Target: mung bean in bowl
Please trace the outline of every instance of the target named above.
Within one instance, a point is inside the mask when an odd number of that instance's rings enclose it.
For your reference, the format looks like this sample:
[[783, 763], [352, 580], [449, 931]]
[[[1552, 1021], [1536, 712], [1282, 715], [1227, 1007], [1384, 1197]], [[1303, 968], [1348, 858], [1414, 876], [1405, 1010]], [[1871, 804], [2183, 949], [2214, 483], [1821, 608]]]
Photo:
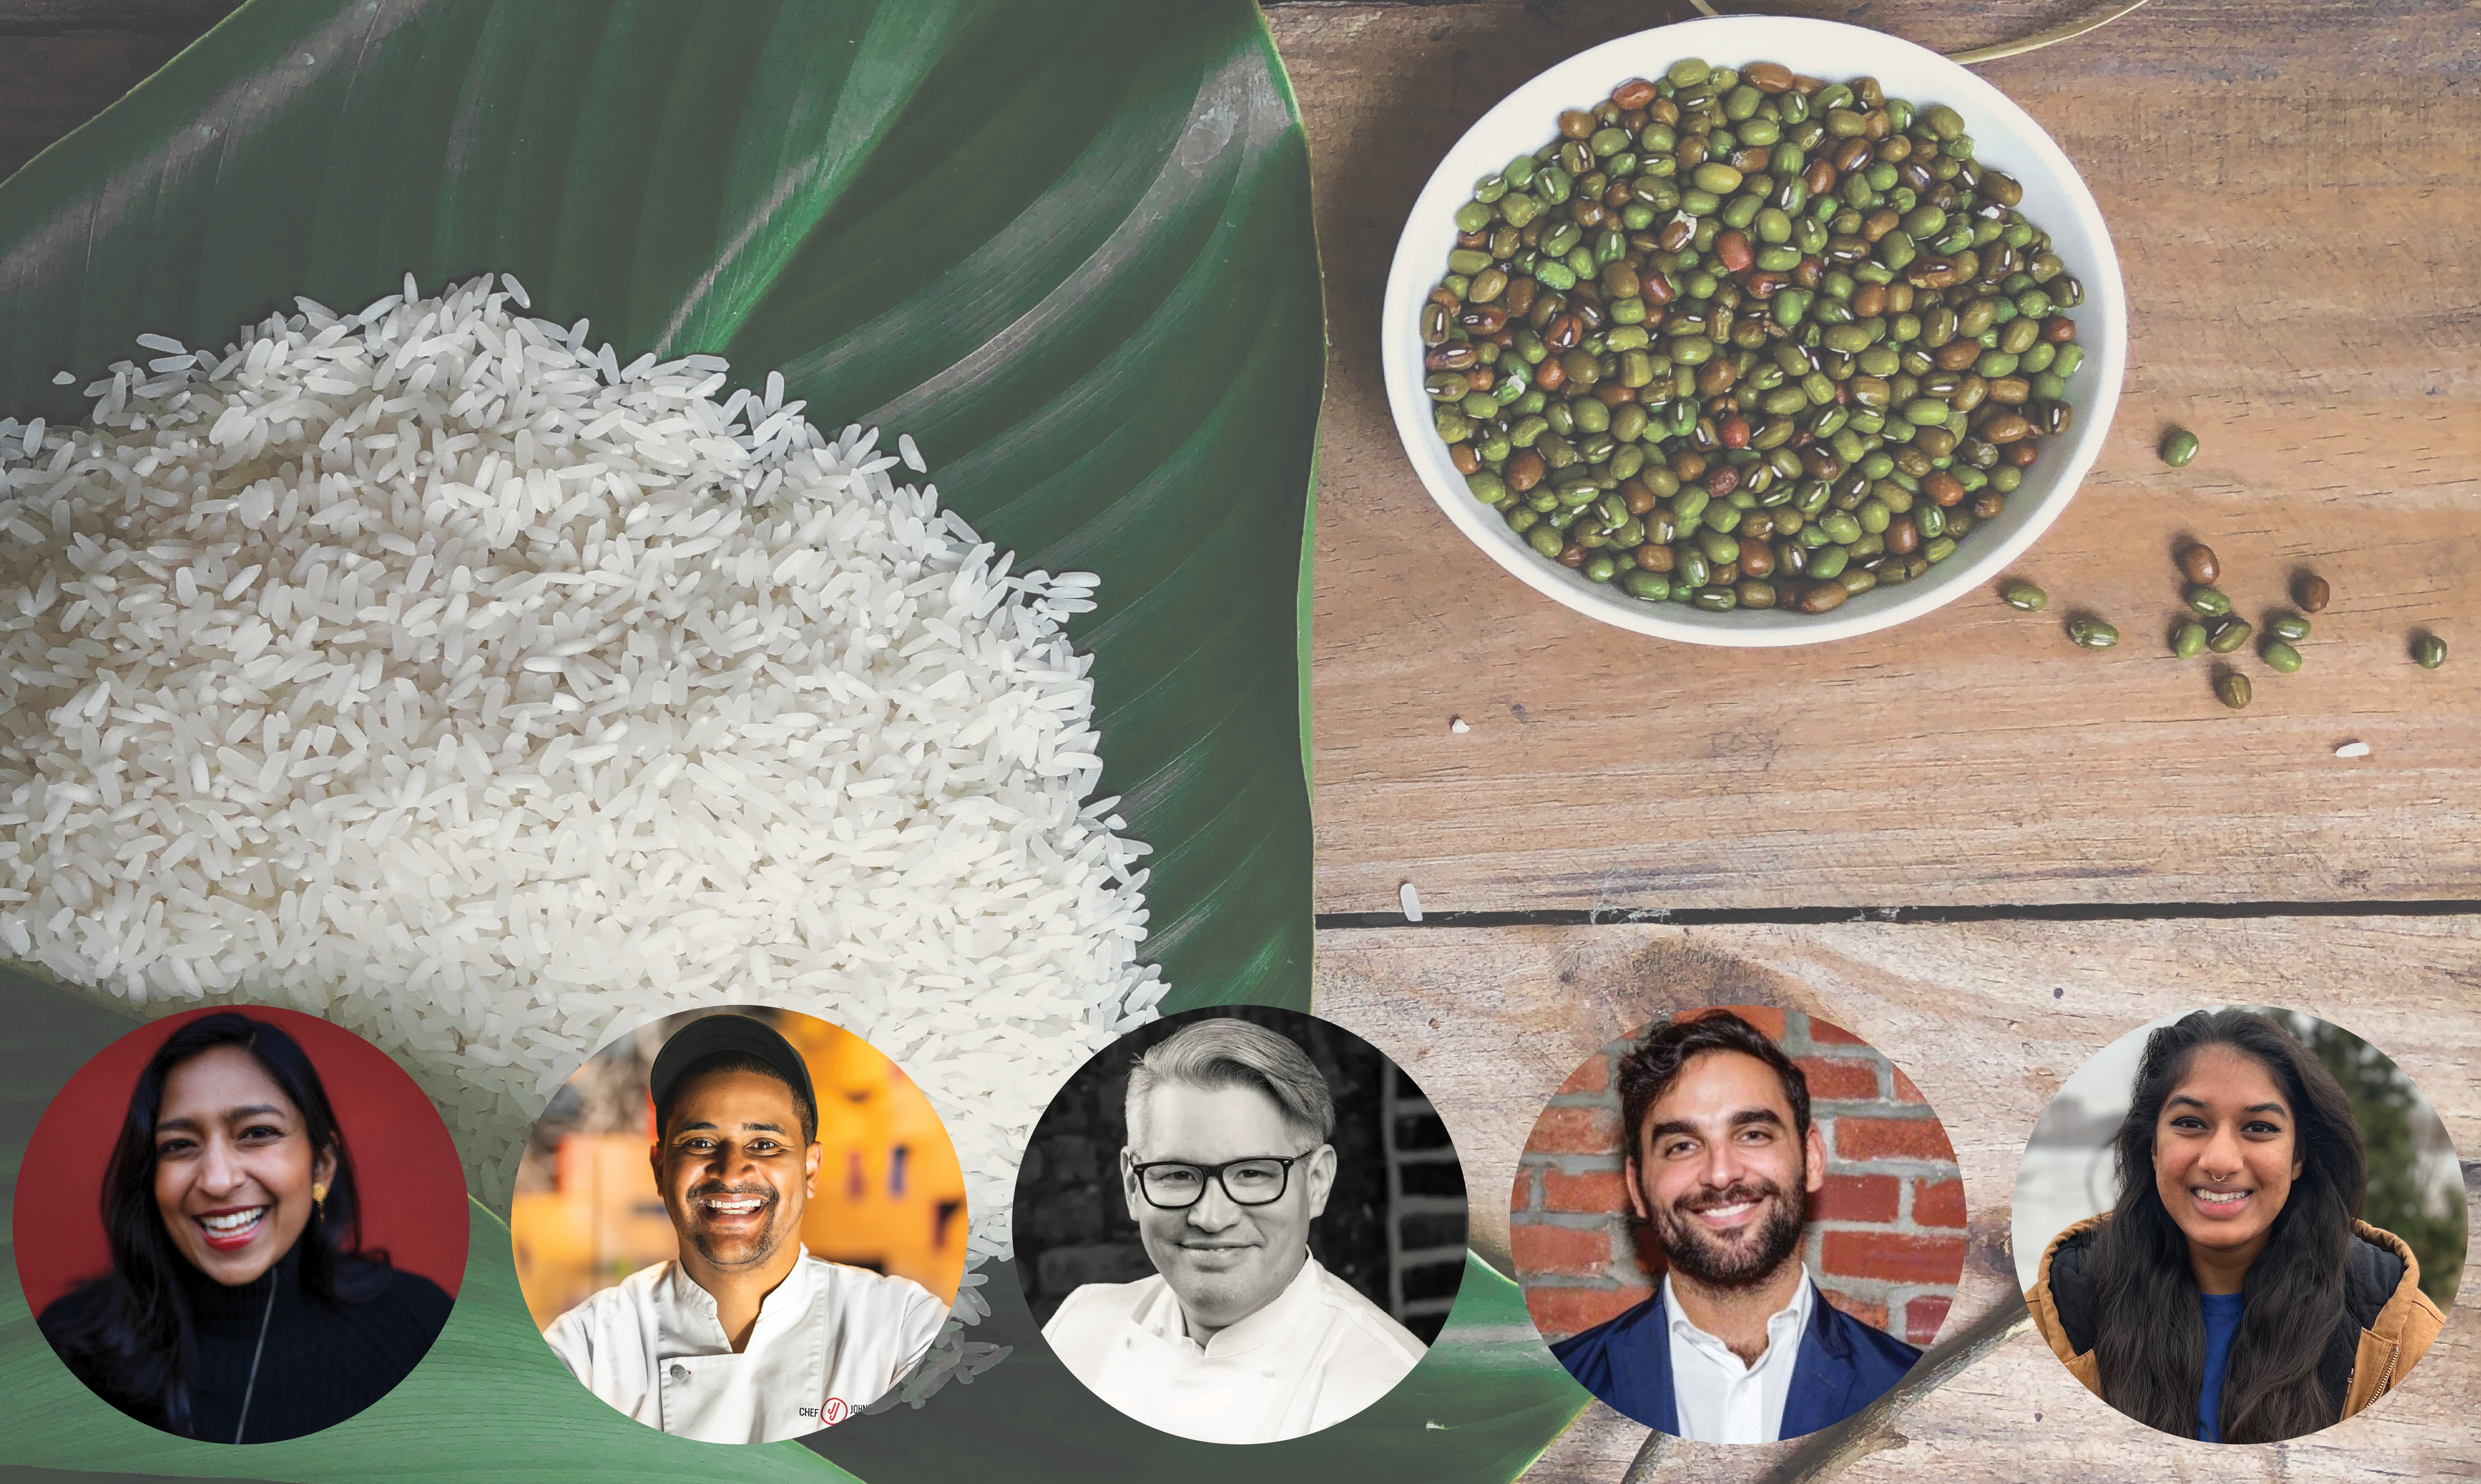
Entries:
[[1519, 579], [1583, 613], [1640, 633], [1723, 646], [1790, 645], [1871, 632], [1921, 614], [1995, 579], [2054, 521], [2097, 456], [2117, 401], [2126, 356], [2125, 292], [2104, 222], [2077, 173], [2038, 124], [1993, 87], [1933, 52], [1861, 27], [1789, 17], [1725, 17], [1666, 26], [1603, 44], [1549, 69], [1495, 106], [1450, 149], [1416, 203], [1394, 257], [1381, 324], [1390, 411], [1426, 489], [1461, 531]]

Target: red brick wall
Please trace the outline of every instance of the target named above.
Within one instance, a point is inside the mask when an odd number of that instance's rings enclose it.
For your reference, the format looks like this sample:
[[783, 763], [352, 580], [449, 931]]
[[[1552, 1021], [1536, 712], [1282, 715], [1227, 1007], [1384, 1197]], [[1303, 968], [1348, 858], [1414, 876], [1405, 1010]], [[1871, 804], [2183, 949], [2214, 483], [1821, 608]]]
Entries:
[[[1951, 1144], [1919, 1090], [1888, 1058], [1841, 1028], [1807, 1015], [1764, 1006], [1732, 1006], [1791, 1055], [1809, 1080], [1813, 1115], [1829, 1151], [1826, 1185], [1812, 1198], [1803, 1256], [1828, 1300], [1843, 1311], [1923, 1347], [1932, 1342], [1946, 1314], [1965, 1255], [1966, 1202]], [[1555, 1341], [1606, 1319], [1648, 1297], [1660, 1278], [1660, 1253], [1630, 1212], [1623, 1185], [1617, 1066], [1638, 1038], [1634, 1033], [1607, 1045], [1580, 1066], [1541, 1113], [1528, 1143], [1511, 1196], [1510, 1248], [1533, 1320], [1547, 1341]]]

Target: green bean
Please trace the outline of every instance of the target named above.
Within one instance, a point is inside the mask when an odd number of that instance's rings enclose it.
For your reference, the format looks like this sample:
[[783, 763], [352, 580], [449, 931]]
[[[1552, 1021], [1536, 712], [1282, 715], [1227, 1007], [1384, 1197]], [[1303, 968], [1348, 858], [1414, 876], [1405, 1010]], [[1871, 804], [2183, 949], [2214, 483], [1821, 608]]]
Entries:
[[2170, 643], [2173, 654], [2182, 660], [2193, 659], [2205, 651], [2208, 638], [2208, 632], [2204, 624], [2194, 619], [2183, 620], [2175, 627]]
[[2253, 627], [2244, 620], [2236, 617], [2226, 617], [2209, 630], [2207, 648], [2216, 654], [2228, 654], [2235, 651], [2247, 642], [2254, 633]]
[[[1947, 106], [1891, 99], [1868, 78], [1800, 91], [1778, 64], [1718, 69], [1686, 58], [1657, 80], [1628, 82], [1592, 109], [1562, 114], [1558, 137], [1479, 179], [1453, 214], [1458, 239], [1419, 323], [1435, 425], [1471, 490], [1543, 556], [1638, 600], [1823, 612], [1854, 594], [1924, 577], [2021, 487], [2025, 466], [2075, 419], [2064, 386], [2082, 358], [2064, 314], [2082, 295], [2047, 235], [2019, 212], [2023, 188], [1976, 160], [1963, 116]], [[1669, 553], [1670, 570], [1647, 573], [1630, 553]]]
[[2007, 605], [2021, 611], [2039, 611], [2047, 607], [2048, 595], [2041, 587], [2029, 582], [2015, 580], [2001, 586], [2000, 596]]
[[2191, 462], [2199, 451], [2199, 440], [2193, 432], [2183, 428], [2175, 428], [2162, 439], [2158, 455], [2165, 464], [2175, 467], [2183, 467]]
[[2446, 645], [2442, 639], [2433, 634], [2421, 634], [2416, 637], [2412, 646], [2412, 655], [2417, 664], [2426, 669], [2437, 669], [2443, 664], [2446, 657]]
[[2284, 673], [2296, 672], [2301, 666], [2303, 660], [2299, 650], [2292, 644], [2280, 638], [2268, 638], [2260, 647], [2260, 656], [2271, 669]]
[[2254, 690], [2246, 676], [2234, 670], [2220, 669], [2213, 682], [2216, 694], [2225, 706], [2234, 710], [2243, 709], [2251, 703]]
[[2072, 641], [2082, 647], [2094, 649], [2104, 649], [2112, 647], [2119, 641], [2119, 632], [2115, 627], [2098, 617], [2078, 616], [2070, 620], [2065, 629]]

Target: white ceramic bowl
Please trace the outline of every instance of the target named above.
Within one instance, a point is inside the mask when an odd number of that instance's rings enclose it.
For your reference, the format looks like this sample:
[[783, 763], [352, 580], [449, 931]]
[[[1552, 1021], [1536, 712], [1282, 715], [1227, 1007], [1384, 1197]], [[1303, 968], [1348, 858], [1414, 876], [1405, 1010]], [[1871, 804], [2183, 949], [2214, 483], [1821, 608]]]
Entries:
[[[1511, 93], [1468, 130], [1435, 170], [1410, 215], [1393, 260], [1382, 316], [1383, 360], [1390, 407], [1408, 454], [1434, 501], [1469, 538], [1523, 582], [1582, 613], [1640, 633], [1702, 643], [1736, 646], [1777, 646], [1835, 639], [1890, 627], [1939, 607], [1988, 582], [2019, 557], [2061, 512], [2100, 450], [2119, 396], [2127, 349], [2125, 288], [2104, 223], [2088, 190], [2059, 148], [2029, 116], [1979, 77], [1925, 48], [1864, 28], [1802, 17], [1710, 18], [1661, 27], [1604, 43], [1555, 65]], [[1867, 592], [1823, 616], [1784, 610], [1710, 612], [1678, 603], [1647, 603], [1541, 558], [1491, 508], [1472, 498], [1436, 431], [1424, 379], [1418, 318], [1428, 294], [1444, 274], [1455, 229], [1451, 219], [1477, 180], [1552, 139], [1560, 110], [1593, 105], [1631, 77], [1659, 78], [1674, 62], [1688, 56], [1734, 67], [1769, 60], [1831, 82], [1875, 75], [1890, 95], [1953, 107], [1965, 117], [1978, 159], [2017, 179], [2024, 190], [2020, 211], [2050, 234], [2054, 249], [2086, 291], [2074, 314], [2086, 360], [2068, 383], [2076, 423], [2065, 436], [2050, 439], [1999, 517], [1976, 526], [1952, 557], [1912, 583]]]

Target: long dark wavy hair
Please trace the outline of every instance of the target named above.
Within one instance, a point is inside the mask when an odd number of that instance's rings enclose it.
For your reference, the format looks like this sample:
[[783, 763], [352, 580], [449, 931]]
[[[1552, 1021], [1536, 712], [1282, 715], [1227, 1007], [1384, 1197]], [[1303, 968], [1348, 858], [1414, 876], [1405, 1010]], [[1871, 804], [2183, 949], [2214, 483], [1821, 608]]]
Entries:
[[389, 1281], [385, 1252], [362, 1252], [358, 1245], [356, 1182], [346, 1141], [315, 1067], [294, 1038], [270, 1022], [226, 1010], [180, 1026], [154, 1054], [137, 1080], [105, 1174], [100, 1208], [114, 1264], [111, 1274], [85, 1283], [65, 1305], [76, 1320], [50, 1336], [66, 1362], [118, 1408], [164, 1430], [194, 1436], [187, 1378], [194, 1355], [193, 1319], [180, 1270], [191, 1265], [168, 1233], [155, 1197], [155, 1130], [166, 1081], [173, 1068], [212, 1049], [233, 1045], [246, 1051], [300, 1111], [312, 1151], [330, 1151], [336, 1162], [321, 1215], [309, 1221], [299, 1242], [298, 1276], [303, 1289], [326, 1302], [354, 1303], [373, 1297]]
[[2206, 1047], [2226, 1047], [2264, 1067], [2291, 1107], [2300, 1173], [2245, 1279], [2243, 1318], [2230, 1349], [2218, 1412], [2218, 1435], [2228, 1443], [2272, 1442], [2312, 1432], [2338, 1420], [2337, 1407], [2318, 1383], [2318, 1361], [2344, 1310], [2349, 1244], [2365, 1191], [2366, 1157], [2347, 1095], [2322, 1062], [2274, 1022], [2246, 1010], [2195, 1012], [2149, 1036], [2135, 1081], [2132, 1103], [2114, 1143], [2120, 1193], [2112, 1217], [2099, 1228], [2089, 1259], [2099, 1299], [2095, 1347], [2103, 1398], [2121, 1412], [2162, 1431], [2196, 1437], [2206, 1355], [2203, 1314], [2185, 1237], [2158, 1195], [2154, 1163], [2155, 1132], [2163, 1106]]

